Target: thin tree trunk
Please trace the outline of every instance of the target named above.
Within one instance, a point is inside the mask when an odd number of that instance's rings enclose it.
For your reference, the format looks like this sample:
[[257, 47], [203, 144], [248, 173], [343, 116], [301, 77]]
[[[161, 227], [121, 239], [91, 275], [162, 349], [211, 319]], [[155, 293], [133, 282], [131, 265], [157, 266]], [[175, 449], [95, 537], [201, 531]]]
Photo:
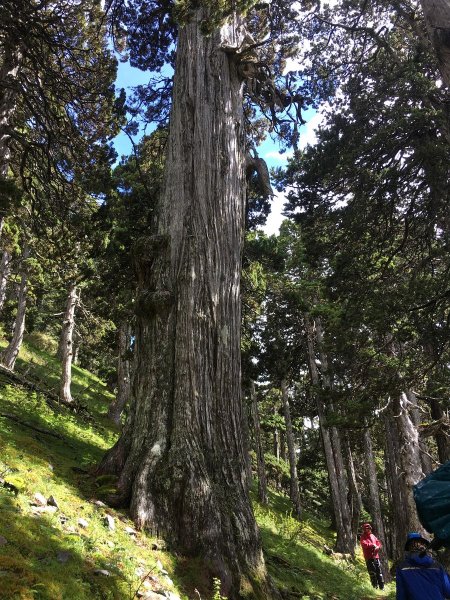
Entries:
[[[3, 308], [5, 302], [7, 285], [9, 277], [11, 270], [11, 262], [12, 258], [10, 254], [7, 250], [4, 250], [2, 256], [0, 267], [0, 313]], [[0, 233], [1, 236], [1, 230]]]
[[406, 515], [404, 508], [406, 500], [406, 491], [403, 479], [401, 478], [400, 451], [400, 447], [397, 428], [395, 420], [392, 414], [386, 414], [384, 418], [385, 440], [386, 444], [385, 449], [385, 461], [389, 495], [389, 501], [392, 513], [391, 523], [392, 543], [392, 558], [398, 559], [403, 555], [406, 536], [409, 530]]
[[238, 48], [246, 34], [235, 15], [217, 32], [207, 36], [201, 34], [201, 22], [206, 15], [201, 9], [192, 13], [192, 20], [179, 33], [166, 167], [165, 187], [158, 210], [158, 235], [147, 239], [143, 247], [144, 257], [136, 257], [139, 291], [137, 302], [137, 365], [133, 383], [132, 406], [121, 437], [100, 465], [99, 472], [114, 472], [119, 476], [117, 502], [130, 503], [130, 512], [137, 526], [161, 532], [180, 553], [203, 556], [212, 572], [221, 577], [223, 593], [233, 599], [240, 597], [241, 585], [246, 586], [250, 597], [270, 597], [259, 536], [251, 506], [246, 465], [247, 444], [243, 438], [243, 410], [241, 392], [240, 350], [240, 274], [245, 205], [244, 136], [242, 105], [242, 85], [235, 64], [221, 48], [221, 43]]
[[[14, 370], [15, 364], [23, 341], [23, 337], [25, 329], [25, 322], [28, 287], [28, 275], [24, 267], [21, 274], [21, 278], [18, 295], [18, 304], [14, 328], [12, 337], [8, 345], [0, 356], [0, 363], [7, 368]], [[22, 260], [26, 260], [30, 254], [27, 246], [25, 246], [22, 255]]]
[[[280, 432], [278, 428], [275, 428], [273, 434], [273, 447], [274, 455], [277, 461], [279, 461], [281, 457], [280, 446]], [[277, 409], [274, 409], [274, 412], [277, 413]]]
[[268, 502], [267, 489], [266, 472], [264, 452], [261, 436], [261, 431], [257, 397], [255, 388], [255, 384], [252, 380], [251, 385], [251, 402], [252, 416], [257, 465], [258, 487], [258, 501], [266, 506]]
[[[334, 457], [334, 461], [338, 477], [337, 479], [340, 493], [341, 509], [345, 531], [343, 536], [344, 552], [353, 554], [355, 550], [356, 539], [352, 534], [352, 528], [351, 509], [348, 500], [350, 488], [347, 475], [347, 471], [343, 457], [341, 435], [337, 427], [331, 426], [330, 431]], [[329, 397], [328, 404], [329, 409], [333, 411], [333, 404], [331, 400], [332, 385], [332, 381], [327, 353], [323, 351], [323, 338], [324, 334], [320, 318], [318, 316], [315, 321], [315, 330], [317, 343], [317, 347], [321, 364], [321, 370], [323, 385], [323, 389], [328, 392]]]
[[79, 359], [80, 341], [75, 338], [73, 342], [73, 365], [78, 365]]
[[75, 325], [75, 313], [78, 301], [77, 285], [74, 282], [70, 284], [69, 288], [60, 341], [61, 357], [60, 397], [63, 402], [72, 404], [73, 400], [71, 393], [71, 378], [73, 351], [73, 333]]
[[352, 537], [354, 541], [354, 545], [356, 546], [359, 528], [362, 505], [361, 495], [358, 487], [356, 470], [353, 458], [353, 454], [348, 435], [345, 435], [343, 442], [344, 446], [345, 461], [347, 466], [347, 470], [348, 474], [347, 477], [349, 484], [349, 495], [350, 507], [351, 521]]
[[286, 429], [286, 434], [290, 471], [290, 498], [294, 508], [294, 516], [299, 519], [301, 518], [302, 512], [297, 471], [297, 460], [296, 451], [289, 402], [287, 386], [284, 379], [281, 384], [282, 395], [283, 411]]
[[[329, 479], [331, 493], [336, 523], [337, 533], [336, 548], [339, 552], [350, 553], [354, 552], [354, 545], [351, 533], [351, 522], [347, 500], [347, 493], [342, 497], [342, 480], [344, 476], [344, 469], [342, 463], [342, 457], [337, 460], [330, 430], [336, 429], [327, 427], [325, 413], [325, 405], [319, 392], [316, 396], [316, 402]], [[314, 325], [309, 315], [305, 315], [305, 326], [307, 337], [307, 344], [310, 374], [313, 385], [318, 389], [321, 387], [319, 373], [316, 363], [315, 344], [316, 334], [314, 330]], [[334, 435], [336, 446], [339, 451], [338, 437]]]
[[131, 341], [131, 328], [128, 322], [125, 321], [120, 324], [118, 332], [118, 347], [117, 370], [117, 393], [115, 398], [110, 404], [108, 412], [108, 417], [119, 426], [122, 413], [126, 405], [130, 398], [131, 388], [131, 366], [129, 356]]
[[370, 431], [368, 428], [364, 431], [363, 438], [363, 443], [365, 463], [367, 475], [367, 480], [371, 513], [375, 531], [377, 536], [383, 544], [383, 549], [380, 556], [382, 571], [385, 582], [391, 581], [391, 577], [389, 569], [386, 539], [381, 509], [381, 505], [379, 491], [373, 448]]
[[286, 440], [286, 436], [283, 431], [280, 431], [279, 439], [280, 449], [279, 453], [280, 455], [280, 459], [286, 461], [288, 460], [287, 453]]

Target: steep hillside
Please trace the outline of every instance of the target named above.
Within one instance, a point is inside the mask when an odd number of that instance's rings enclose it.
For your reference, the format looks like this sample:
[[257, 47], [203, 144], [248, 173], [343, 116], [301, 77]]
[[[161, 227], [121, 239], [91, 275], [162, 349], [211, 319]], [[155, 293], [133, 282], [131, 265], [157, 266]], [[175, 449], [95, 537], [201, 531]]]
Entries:
[[[10, 599], [69, 600], [157, 598], [203, 599], [218, 598], [212, 579], [196, 561], [183, 559], [169, 552], [163, 541], [135, 531], [125, 512], [108, 508], [101, 500], [114, 483], [107, 478], [95, 479], [90, 470], [100, 459], [104, 451], [113, 443], [117, 433], [104, 417], [111, 398], [104, 384], [90, 373], [74, 366], [74, 396], [88, 409], [75, 413], [57, 405], [42, 391], [56, 389], [59, 363], [47, 352], [28, 343], [23, 350], [16, 369], [37, 389], [14, 380], [5, 372], [0, 373], [0, 598]], [[269, 508], [264, 508], [255, 503], [255, 511], [261, 530], [268, 569], [286, 598], [353, 600], [393, 597], [393, 593], [375, 594], [371, 588], [361, 558], [354, 564], [337, 558], [333, 559], [323, 554], [323, 545], [333, 545], [333, 537], [327, 524], [310, 517], [299, 523], [289, 515], [290, 508], [287, 498], [271, 493]]]

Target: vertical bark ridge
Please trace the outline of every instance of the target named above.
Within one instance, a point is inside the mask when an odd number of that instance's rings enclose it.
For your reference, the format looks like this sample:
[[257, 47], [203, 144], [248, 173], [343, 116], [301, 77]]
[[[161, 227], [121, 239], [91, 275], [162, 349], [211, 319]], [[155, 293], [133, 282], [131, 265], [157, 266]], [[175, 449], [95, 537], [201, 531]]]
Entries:
[[161, 533], [182, 552], [202, 555], [222, 579], [223, 593], [237, 599], [242, 581], [253, 581], [254, 598], [267, 596], [266, 578], [258, 532], [252, 511], [248, 490], [240, 377], [240, 267], [243, 238], [245, 187], [241, 84], [232, 62], [220, 48], [220, 34], [204, 37], [199, 31], [199, 15], [179, 33], [164, 193], [159, 208], [158, 234], [166, 235], [170, 241], [166, 249], [154, 260], [151, 270], [141, 268], [138, 275], [140, 292], [147, 297], [166, 290], [172, 299], [156, 309], [149, 306], [146, 314], [140, 315], [136, 334], [138, 360], [134, 377], [132, 407], [122, 437], [100, 466], [101, 471], [110, 470], [119, 474], [118, 489], [122, 498], [131, 497], [130, 509], [136, 524]]

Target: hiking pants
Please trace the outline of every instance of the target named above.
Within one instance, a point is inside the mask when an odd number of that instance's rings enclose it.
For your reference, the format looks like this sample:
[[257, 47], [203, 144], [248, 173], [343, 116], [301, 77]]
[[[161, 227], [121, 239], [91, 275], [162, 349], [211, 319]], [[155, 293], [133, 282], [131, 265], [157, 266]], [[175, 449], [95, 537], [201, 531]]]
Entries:
[[367, 559], [366, 562], [367, 569], [369, 574], [372, 586], [375, 588], [379, 587], [380, 589], [384, 589], [384, 583], [383, 576], [381, 570], [380, 559]]

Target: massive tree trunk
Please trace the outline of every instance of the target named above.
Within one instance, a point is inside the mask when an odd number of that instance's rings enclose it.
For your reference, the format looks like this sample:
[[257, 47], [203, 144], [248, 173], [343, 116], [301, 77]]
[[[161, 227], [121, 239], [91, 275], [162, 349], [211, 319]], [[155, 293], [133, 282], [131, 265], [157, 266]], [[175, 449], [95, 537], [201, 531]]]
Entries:
[[[0, 359], [0, 363], [9, 369], [14, 370], [16, 360], [20, 350], [23, 341], [23, 337], [25, 329], [25, 321], [27, 300], [28, 288], [28, 276], [25, 266], [22, 271], [18, 294], [18, 304], [14, 328], [12, 337], [8, 345], [1, 354]], [[29, 255], [29, 251], [27, 247], [25, 247], [22, 254], [22, 259], [25, 260]]]
[[158, 211], [158, 234], [141, 242], [141, 254], [136, 260], [140, 293], [136, 304], [138, 316], [136, 335], [137, 366], [133, 381], [131, 410], [121, 437], [100, 465], [99, 471], [118, 474], [116, 502], [128, 503], [136, 525], [163, 534], [180, 553], [203, 556], [211, 571], [221, 578], [223, 592], [231, 598], [239, 598], [241, 586], [245, 585], [250, 597], [259, 598], [269, 594], [259, 536], [250, 501], [242, 421], [244, 417], [241, 394], [240, 349], [240, 276], [245, 203], [244, 138], [241, 83], [235, 64], [220, 46], [239, 47], [245, 32], [235, 16], [219, 31], [205, 37], [199, 29], [203, 15], [199, 9], [179, 34], [164, 190]]
[[293, 505], [295, 517], [300, 518], [302, 513], [298, 480], [297, 469], [297, 460], [295, 444], [291, 417], [290, 412], [289, 400], [286, 382], [283, 380], [281, 384], [282, 395], [283, 411], [286, 429], [286, 434], [290, 471], [290, 498]]
[[12, 258], [10, 254], [7, 250], [4, 250], [2, 256], [0, 267], [0, 313], [3, 308], [4, 303], [6, 299], [6, 293], [7, 285], [11, 269], [11, 262]]
[[127, 321], [123, 321], [119, 326], [118, 333], [118, 346], [117, 369], [117, 392], [116, 396], [109, 406], [108, 412], [108, 416], [116, 425], [120, 425], [120, 418], [125, 407], [130, 398], [131, 386], [131, 365], [129, 357], [131, 342], [131, 326]]
[[328, 427], [326, 420], [326, 407], [322, 396], [321, 383], [316, 361], [315, 341], [321, 344], [321, 327], [317, 333], [317, 323], [314, 323], [309, 315], [305, 315], [305, 325], [307, 342], [309, 365], [311, 380], [317, 391], [316, 400], [318, 414], [328, 473], [337, 531], [336, 548], [339, 552], [354, 553], [354, 541], [352, 537], [350, 512], [347, 499], [348, 489], [345, 489], [346, 475], [343, 464], [338, 433], [336, 427]]
[[450, 0], [421, 0], [422, 7], [429, 36], [437, 55], [440, 70], [444, 83], [450, 88]]
[[366, 429], [363, 435], [363, 445], [369, 495], [370, 508], [376, 535], [383, 544], [383, 549], [380, 555], [380, 560], [384, 579], [387, 583], [392, 579], [389, 571], [388, 556], [388, 552], [384, 527], [384, 522], [382, 517], [380, 497], [372, 442], [370, 430]]
[[257, 466], [258, 488], [258, 500], [264, 505], [268, 504], [267, 486], [264, 451], [261, 436], [261, 430], [257, 398], [254, 381], [251, 382], [251, 408], [254, 434], [254, 438]]
[[69, 287], [66, 306], [60, 340], [61, 362], [60, 393], [61, 400], [65, 403], [72, 403], [73, 399], [71, 393], [71, 378], [73, 351], [73, 333], [75, 325], [75, 312], [78, 301], [77, 286], [75, 283], [71, 283]]

